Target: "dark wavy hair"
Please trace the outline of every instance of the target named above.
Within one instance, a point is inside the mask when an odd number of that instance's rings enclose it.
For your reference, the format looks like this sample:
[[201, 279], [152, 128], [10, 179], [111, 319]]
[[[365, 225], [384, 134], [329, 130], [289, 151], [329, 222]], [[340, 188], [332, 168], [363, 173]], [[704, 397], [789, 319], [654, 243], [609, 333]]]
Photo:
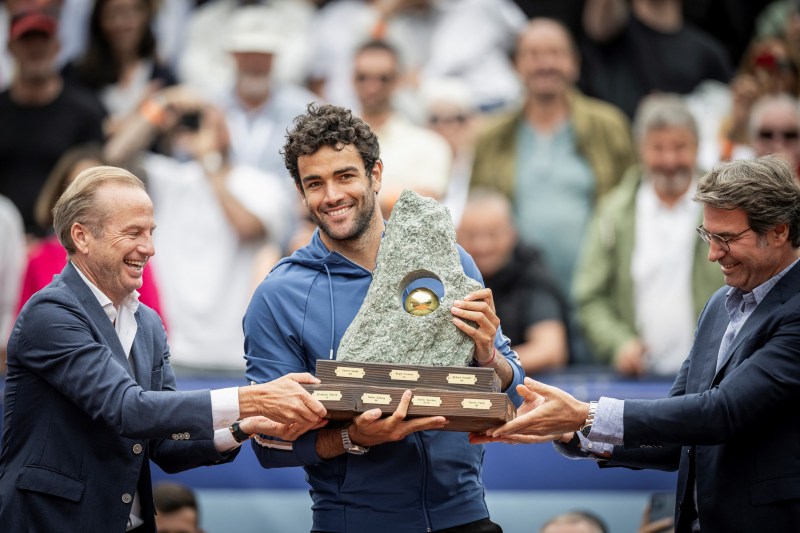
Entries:
[[335, 105], [310, 103], [306, 113], [295, 118], [293, 124], [287, 132], [286, 141], [281, 151], [285, 165], [298, 188], [302, 191], [297, 161], [300, 156], [313, 154], [326, 145], [340, 151], [347, 145], [353, 145], [361, 156], [367, 176], [370, 176], [376, 162], [380, 157], [378, 138], [363, 120], [354, 116], [350, 110]]
[[[76, 65], [77, 75], [80, 81], [91, 88], [96, 89], [118, 82], [121, 72], [120, 66], [114, 57], [111, 46], [101, 27], [100, 19], [103, 7], [107, 4], [109, 0], [95, 0], [90, 20], [88, 45], [85, 54]], [[147, 11], [147, 20], [137, 51], [140, 58], [155, 58], [156, 50], [156, 40], [151, 27], [156, 8], [154, 0], [140, 0]]]

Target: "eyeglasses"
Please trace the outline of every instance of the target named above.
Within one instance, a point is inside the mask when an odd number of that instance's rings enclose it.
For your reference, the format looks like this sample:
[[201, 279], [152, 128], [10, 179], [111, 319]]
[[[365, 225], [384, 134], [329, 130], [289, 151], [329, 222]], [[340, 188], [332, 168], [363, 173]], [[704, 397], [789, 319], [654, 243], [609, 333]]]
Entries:
[[784, 131], [778, 130], [762, 129], [758, 131], [759, 140], [767, 140], [782, 139], [786, 141], [797, 141], [800, 136], [800, 132], [796, 129], [782, 130]]
[[704, 242], [710, 245], [712, 241], [718, 246], [723, 249], [726, 253], [730, 251], [730, 243], [739, 239], [747, 232], [751, 230], [749, 227], [742, 231], [730, 237], [723, 237], [717, 234], [708, 232], [702, 225], [696, 228], [697, 233]]
[[394, 81], [396, 75], [390, 74], [375, 74], [375, 75], [363, 73], [356, 73], [355, 78], [355, 83], [364, 83], [368, 81], [375, 81], [379, 82], [384, 85], [388, 84]]
[[467, 120], [467, 114], [443, 115], [434, 115], [429, 116], [428, 120], [431, 125], [446, 124], [453, 124], [451, 123], [464, 124]]

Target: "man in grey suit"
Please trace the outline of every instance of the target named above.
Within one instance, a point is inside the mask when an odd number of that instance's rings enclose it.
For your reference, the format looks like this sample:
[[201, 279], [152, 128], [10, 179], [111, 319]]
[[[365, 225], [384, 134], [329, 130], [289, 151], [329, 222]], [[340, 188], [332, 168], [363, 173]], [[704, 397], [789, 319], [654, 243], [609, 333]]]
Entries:
[[308, 374], [297, 374], [261, 385], [208, 391], [176, 392], [164, 328], [157, 314], [137, 301], [144, 263], [153, 255], [153, 207], [141, 181], [127, 171], [112, 167], [95, 167], [81, 173], [60, 198], [54, 210], [54, 227], [70, 259], [61, 274], [28, 301], [17, 319], [8, 346], [8, 368], [4, 404], [4, 428], [0, 458], [0, 521], [3, 531], [116, 532], [155, 532], [149, 458], [169, 472], [233, 460], [241, 443], [254, 433], [281, 433], [291, 439], [324, 423], [325, 408], [298, 384], [319, 382]]
[[701, 179], [694, 199], [703, 205], [703, 223], [696, 231], [709, 246], [708, 260], [719, 263], [726, 285], [711, 297], [699, 319], [694, 344], [682, 366], [668, 398], [655, 400], [618, 400], [604, 397], [597, 402], [580, 402], [567, 393], [532, 380], [519, 387], [526, 399], [518, 418], [484, 436], [473, 435], [473, 441], [531, 442], [557, 438], [568, 443], [561, 451], [567, 455], [601, 457], [601, 465], [679, 470], [675, 522], [677, 532], [800, 531], [800, 427], [797, 406], [800, 396], [800, 267], [798, 261], [800, 242], [800, 192], [789, 165], [773, 156], [724, 164]]

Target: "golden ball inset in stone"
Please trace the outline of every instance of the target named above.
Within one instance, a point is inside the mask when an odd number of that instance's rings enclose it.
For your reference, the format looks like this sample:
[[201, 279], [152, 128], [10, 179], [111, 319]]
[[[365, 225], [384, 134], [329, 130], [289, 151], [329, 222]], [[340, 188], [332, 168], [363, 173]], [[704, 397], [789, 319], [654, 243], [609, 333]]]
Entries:
[[424, 316], [433, 312], [439, 307], [439, 299], [435, 292], [425, 287], [412, 290], [407, 297], [404, 304], [405, 310], [409, 313], [415, 316]]

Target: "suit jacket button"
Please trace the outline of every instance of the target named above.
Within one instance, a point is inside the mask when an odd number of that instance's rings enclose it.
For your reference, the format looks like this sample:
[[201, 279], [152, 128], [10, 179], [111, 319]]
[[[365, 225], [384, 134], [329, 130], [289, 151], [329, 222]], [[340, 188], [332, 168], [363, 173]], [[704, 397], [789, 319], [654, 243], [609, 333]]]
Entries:
[[130, 493], [124, 493], [121, 498], [123, 503], [127, 504], [131, 503], [133, 499]]
[[179, 438], [180, 437], [176, 434], [172, 434], [172, 439], [174, 440], [178, 440]]
[[190, 439], [190, 434], [188, 432], [184, 432], [183, 434], [183, 438], [186, 440]]
[[135, 444], [134, 444], [132, 449], [133, 453], [137, 455], [141, 453], [143, 449], [142, 445], [138, 443], [137, 443]]

